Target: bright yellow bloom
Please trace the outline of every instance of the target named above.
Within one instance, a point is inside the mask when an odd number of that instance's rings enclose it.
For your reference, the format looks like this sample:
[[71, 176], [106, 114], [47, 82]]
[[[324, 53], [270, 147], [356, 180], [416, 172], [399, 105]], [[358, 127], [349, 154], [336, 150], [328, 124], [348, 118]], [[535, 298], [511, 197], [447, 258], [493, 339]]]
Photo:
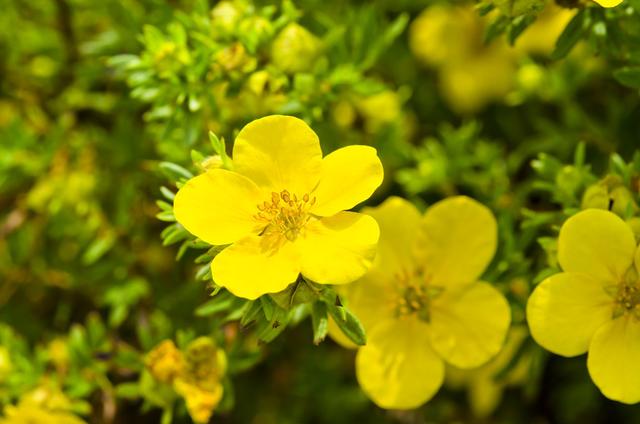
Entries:
[[640, 304], [640, 283], [638, 273], [640, 266], [640, 253], [631, 228], [615, 214], [605, 210], [589, 209], [578, 213], [567, 220], [561, 228], [558, 243], [558, 260], [564, 272], [553, 275], [538, 285], [529, 299], [527, 307], [527, 317], [532, 336], [541, 346], [554, 353], [568, 357], [578, 356], [588, 351], [587, 365], [592, 379], [606, 397], [625, 403], [640, 403]]
[[605, 8], [610, 8], [615, 7], [622, 3], [623, 0], [593, 0], [601, 6]]
[[256, 120], [245, 126], [237, 136], [233, 149], [233, 170], [213, 169], [190, 180], [177, 193], [174, 204], [175, 217], [186, 229], [201, 239], [213, 245], [232, 244], [215, 257], [211, 265], [213, 280], [239, 297], [254, 299], [266, 293], [279, 292], [295, 281], [300, 273], [319, 284], [346, 284], [359, 278], [368, 270], [375, 254], [379, 231], [374, 219], [365, 215], [346, 211], [368, 198], [383, 181], [383, 169], [375, 149], [367, 146], [350, 146], [339, 149], [323, 158], [318, 137], [305, 122], [294, 117], [275, 115]]
[[470, 198], [458, 196], [436, 203], [422, 216], [412, 204], [394, 196], [376, 208], [366, 210], [379, 222], [381, 230], [379, 249], [372, 270], [359, 281], [343, 288], [342, 293], [347, 304], [361, 320], [367, 332], [367, 344], [359, 349], [356, 360], [356, 370], [359, 383], [367, 395], [380, 407], [392, 409], [411, 409], [419, 406], [431, 398], [443, 383], [446, 363], [465, 369], [481, 366], [501, 350], [510, 322], [510, 309], [503, 295], [489, 284], [477, 281], [493, 257], [497, 241], [497, 227], [495, 219], [487, 208]]

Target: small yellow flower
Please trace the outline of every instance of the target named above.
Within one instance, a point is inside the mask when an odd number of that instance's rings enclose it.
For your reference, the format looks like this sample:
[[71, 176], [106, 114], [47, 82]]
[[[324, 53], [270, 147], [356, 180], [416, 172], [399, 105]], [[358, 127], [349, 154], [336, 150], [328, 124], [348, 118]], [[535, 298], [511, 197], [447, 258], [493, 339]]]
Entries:
[[226, 369], [226, 357], [223, 351], [217, 347], [212, 339], [207, 337], [200, 337], [189, 344], [184, 355], [186, 362], [186, 366], [183, 373], [175, 378], [174, 385], [175, 391], [182, 396], [185, 400], [189, 414], [196, 423], [207, 423], [223, 396], [223, 387], [221, 381]]
[[177, 193], [174, 204], [175, 218], [191, 233], [213, 245], [231, 244], [214, 258], [211, 268], [214, 281], [239, 297], [254, 299], [266, 293], [279, 292], [295, 281], [300, 274], [320, 284], [346, 284], [359, 278], [368, 270], [375, 254], [379, 232], [377, 224], [370, 216], [344, 211], [367, 199], [382, 182], [383, 170], [374, 148], [366, 146], [350, 146], [339, 149], [323, 158], [318, 137], [302, 120], [288, 116], [275, 115], [256, 120], [245, 126], [237, 136], [233, 150], [233, 170], [213, 169], [188, 181]]
[[527, 317], [532, 335], [536, 342], [551, 352], [568, 357], [578, 356], [588, 351], [587, 366], [592, 379], [604, 395], [610, 399], [630, 404], [640, 402], [640, 304], [640, 284], [638, 273], [640, 266], [640, 254], [632, 230], [621, 218], [608, 210], [588, 209], [578, 213], [567, 220], [561, 228], [558, 241], [558, 260], [564, 272], [553, 275], [538, 285], [529, 299], [527, 307]]
[[175, 378], [183, 373], [185, 366], [184, 359], [182, 354], [171, 340], [165, 340], [158, 345], [151, 351], [147, 355], [145, 359], [145, 365], [153, 377], [158, 381], [169, 384], [173, 382]]
[[359, 281], [342, 289], [345, 301], [361, 320], [367, 332], [367, 344], [359, 349], [356, 359], [357, 378], [365, 393], [380, 407], [392, 409], [413, 409], [429, 400], [443, 383], [446, 363], [465, 369], [480, 366], [499, 352], [504, 342], [510, 321], [510, 309], [503, 295], [489, 284], [477, 281], [495, 254], [497, 239], [496, 220], [487, 208], [470, 198], [458, 196], [436, 203], [422, 217], [414, 206], [403, 199], [392, 197], [376, 208], [366, 210], [379, 222], [381, 230], [379, 251], [371, 271]]
[[72, 403], [60, 389], [50, 384], [44, 384], [23, 395], [17, 405], [6, 405], [3, 412], [4, 417], [0, 417], [0, 424], [85, 424], [85, 421], [70, 412], [72, 408]]

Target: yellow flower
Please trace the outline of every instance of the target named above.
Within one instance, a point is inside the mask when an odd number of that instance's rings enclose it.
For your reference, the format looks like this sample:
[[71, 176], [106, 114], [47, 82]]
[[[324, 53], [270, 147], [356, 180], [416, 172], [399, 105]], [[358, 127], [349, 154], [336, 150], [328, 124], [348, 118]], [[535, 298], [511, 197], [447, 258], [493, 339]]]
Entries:
[[527, 338], [528, 332], [524, 326], [516, 326], [510, 330], [503, 348], [498, 355], [486, 364], [479, 368], [471, 370], [461, 370], [454, 367], [449, 367], [446, 372], [446, 381], [448, 386], [454, 388], [466, 385], [469, 403], [473, 412], [476, 417], [484, 418], [492, 414], [501, 402], [504, 389], [513, 386], [521, 385], [527, 382], [532, 360], [531, 355], [524, 354], [513, 367], [505, 375], [499, 376], [512, 360]]
[[171, 340], [165, 340], [158, 345], [151, 351], [147, 355], [145, 359], [145, 365], [153, 377], [158, 381], [169, 384], [173, 382], [175, 378], [183, 373], [185, 366], [184, 359], [182, 354]]
[[367, 332], [367, 344], [359, 349], [356, 359], [357, 378], [363, 390], [380, 407], [392, 409], [411, 409], [419, 406], [431, 398], [443, 383], [446, 363], [465, 369], [480, 366], [499, 352], [504, 342], [510, 321], [510, 309], [503, 295], [489, 284], [477, 281], [495, 254], [497, 239], [496, 220], [488, 209], [470, 198], [459, 196], [436, 203], [422, 217], [414, 206], [403, 199], [392, 197], [376, 208], [366, 210], [379, 222], [381, 230], [379, 250], [372, 270], [359, 281], [341, 289], [345, 301], [361, 320]]
[[222, 398], [223, 394], [223, 387], [220, 381], [226, 370], [226, 357], [223, 351], [217, 347], [212, 339], [207, 337], [200, 337], [189, 344], [185, 353], [186, 366], [184, 372], [174, 380], [174, 388], [185, 400], [189, 414], [196, 423], [204, 423], [208, 422], [216, 407]]
[[605, 8], [610, 8], [615, 7], [621, 4], [623, 0], [594, 0], [596, 3]]
[[558, 241], [558, 260], [564, 272], [551, 276], [538, 285], [529, 299], [527, 307], [527, 317], [532, 335], [536, 342], [551, 352], [568, 357], [578, 356], [588, 351], [587, 364], [591, 378], [606, 397], [625, 403], [636, 403], [640, 401], [640, 298], [638, 270], [640, 266], [640, 254], [632, 230], [621, 218], [608, 210], [588, 209], [578, 213], [567, 220], [561, 228]]
[[558, 38], [569, 22], [577, 14], [577, 9], [568, 9], [559, 7], [553, 2], [548, 2], [544, 9], [536, 19], [517, 39], [515, 44], [515, 48], [518, 52], [537, 54], [547, 56], [551, 54], [554, 49]]
[[17, 405], [6, 405], [3, 412], [4, 416], [0, 418], [0, 424], [85, 424], [85, 421], [70, 412], [72, 407], [72, 403], [60, 389], [50, 384], [44, 384], [23, 395]]
[[279, 292], [295, 281], [300, 274], [320, 284], [346, 284], [359, 278], [368, 270], [375, 254], [379, 231], [374, 219], [366, 215], [344, 211], [367, 199], [382, 182], [383, 170], [374, 148], [366, 146], [350, 146], [339, 149], [323, 158], [318, 137], [302, 120], [287, 116], [275, 115], [256, 120], [245, 126], [237, 136], [233, 150], [233, 170], [213, 169], [188, 181], [177, 193], [174, 204], [175, 217], [186, 229], [204, 241], [214, 245], [231, 244], [214, 258], [211, 268], [214, 281], [239, 297], [254, 299], [266, 293]]

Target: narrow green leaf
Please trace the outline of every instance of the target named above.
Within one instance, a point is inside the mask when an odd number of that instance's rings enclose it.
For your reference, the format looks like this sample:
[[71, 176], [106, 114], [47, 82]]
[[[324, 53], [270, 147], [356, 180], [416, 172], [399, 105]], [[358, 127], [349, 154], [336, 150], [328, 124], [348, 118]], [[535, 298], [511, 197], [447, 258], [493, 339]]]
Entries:
[[587, 9], [582, 9], [572, 18], [563, 31], [556, 42], [555, 48], [551, 55], [552, 60], [558, 60], [567, 56], [573, 48], [583, 37], [587, 32], [591, 24], [591, 19]]
[[622, 84], [629, 87], [634, 88], [640, 89], [640, 66], [627, 67], [619, 68], [613, 72], [613, 75], [616, 80]]
[[330, 303], [326, 303], [329, 313], [343, 333], [352, 341], [356, 344], [361, 346], [366, 344], [366, 336], [364, 328], [356, 316], [350, 312], [346, 307], [334, 305]]
[[320, 343], [324, 340], [327, 334], [328, 330], [328, 313], [326, 303], [318, 301], [313, 304], [311, 313], [313, 330], [314, 338], [314, 344], [318, 345]]

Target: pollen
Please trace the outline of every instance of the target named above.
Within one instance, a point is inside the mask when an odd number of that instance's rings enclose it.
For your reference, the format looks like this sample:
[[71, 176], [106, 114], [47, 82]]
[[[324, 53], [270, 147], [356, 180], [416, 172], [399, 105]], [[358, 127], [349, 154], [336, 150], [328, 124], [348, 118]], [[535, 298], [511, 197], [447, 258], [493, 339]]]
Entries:
[[443, 290], [442, 288], [429, 284], [430, 277], [421, 269], [417, 269], [413, 271], [403, 271], [396, 274], [399, 289], [397, 297], [395, 299], [395, 311], [397, 317], [415, 315], [421, 320], [425, 322], [430, 322], [431, 315], [430, 313], [432, 300], [436, 298]]
[[633, 314], [634, 318], [640, 319], [640, 287], [635, 284], [621, 283], [618, 288], [617, 292], [614, 297], [614, 301], [615, 303], [613, 316], [616, 318], [628, 313]]
[[316, 198], [306, 194], [300, 197], [291, 193], [287, 189], [278, 193], [273, 191], [269, 200], [257, 205], [258, 211], [254, 218], [265, 223], [264, 235], [278, 235], [283, 237], [290, 241], [294, 241], [300, 234], [311, 217], [309, 210], [316, 203]]

